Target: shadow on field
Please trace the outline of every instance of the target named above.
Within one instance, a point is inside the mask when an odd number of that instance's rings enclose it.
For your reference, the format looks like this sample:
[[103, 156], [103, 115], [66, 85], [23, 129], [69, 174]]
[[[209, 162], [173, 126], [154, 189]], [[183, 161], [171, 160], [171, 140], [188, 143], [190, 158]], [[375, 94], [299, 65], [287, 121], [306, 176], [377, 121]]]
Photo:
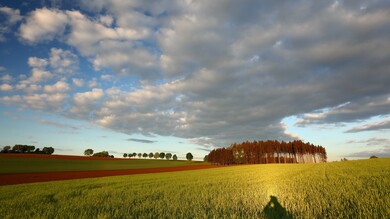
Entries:
[[271, 199], [270, 200], [263, 210], [263, 214], [264, 218], [269, 219], [291, 219], [293, 218], [291, 214], [292, 213], [287, 212], [285, 208], [279, 203], [277, 197], [273, 196], [270, 196]]

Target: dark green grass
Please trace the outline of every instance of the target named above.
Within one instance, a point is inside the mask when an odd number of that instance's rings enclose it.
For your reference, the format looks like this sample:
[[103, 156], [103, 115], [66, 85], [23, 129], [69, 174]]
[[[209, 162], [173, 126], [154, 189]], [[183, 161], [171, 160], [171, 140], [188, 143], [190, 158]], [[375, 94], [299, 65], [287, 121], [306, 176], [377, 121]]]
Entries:
[[205, 163], [201, 162], [196, 162], [165, 160], [143, 159], [100, 160], [77, 160], [55, 159], [26, 158], [4, 157], [0, 157], [0, 173], [20, 173], [43, 172], [68, 171], [77, 171], [100, 170], [136, 169], [151, 168], [184, 166], [193, 165], [201, 165]]

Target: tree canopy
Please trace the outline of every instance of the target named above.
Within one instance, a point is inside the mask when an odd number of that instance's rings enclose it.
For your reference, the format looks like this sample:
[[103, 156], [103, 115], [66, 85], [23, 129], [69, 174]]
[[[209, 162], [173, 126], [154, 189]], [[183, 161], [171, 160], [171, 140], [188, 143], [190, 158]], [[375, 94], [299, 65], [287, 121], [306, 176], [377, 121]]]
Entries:
[[316, 146], [312, 144], [303, 142], [299, 140], [288, 142], [281, 141], [283, 142], [268, 140], [270, 141], [257, 141], [251, 142], [247, 141], [239, 144], [233, 144], [229, 147], [225, 148], [220, 148], [212, 150], [207, 156], [207, 160], [210, 162], [223, 165], [236, 164], [250, 164], [273, 163], [311, 163], [326, 162], [327, 156], [325, 148], [321, 146]]
[[190, 152], [186, 154], [186, 158], [189, 162], [190, 161], [193, 159], [193, 156]]

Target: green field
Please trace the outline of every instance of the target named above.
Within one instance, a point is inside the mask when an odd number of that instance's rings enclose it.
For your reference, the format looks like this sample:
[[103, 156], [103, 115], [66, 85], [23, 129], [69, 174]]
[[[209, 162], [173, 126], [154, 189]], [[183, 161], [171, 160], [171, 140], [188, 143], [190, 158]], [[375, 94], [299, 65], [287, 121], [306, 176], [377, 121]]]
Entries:
[[147, 159], [127, 159], [99, 160], [78, 160], [56, 159], [23, 158], [9, 157], [0, 157], [0, 173], [21, 173], [42, 172], [65, 171], [77, 171], [100, 170], [134, 169], [148, 168], [169, 167], [180, 166], [195, 165], [199, 165], [204, 163], [202, 162], [197, 162], [157, 160]]
[[390, 159], [373, 159], [369, 160], [314, 164], [284, 164], [250, 165], [202, 170], [99, 178], [6, 186], [0, 187], [0, 218], [260, 218], [390, 218]]

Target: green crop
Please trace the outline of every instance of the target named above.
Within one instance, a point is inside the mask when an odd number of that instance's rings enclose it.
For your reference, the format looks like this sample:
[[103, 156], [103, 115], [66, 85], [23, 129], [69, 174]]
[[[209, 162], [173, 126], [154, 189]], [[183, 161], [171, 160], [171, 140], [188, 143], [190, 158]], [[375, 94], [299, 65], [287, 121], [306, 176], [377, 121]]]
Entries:
[[368, 160], [314, 164], [278, 164], [237, 166], [203, 170], [110, 177], [17, 185], [0, 187], [0, 218], [390, 218], [390, 159], [373, 159]]
[[132, 169], [154, 168], [165, 167], [183, 166], [192, 165], [198, 165], [205, 164], [202, 162], [194, 162], [166, 160], [135, 159], [109, 160], [78, 160], [56, 159], [28, 158], [0, 157], [0, 173], [19, 173], [42, 172], [69, 171], [77, 171], [100, 170]]

